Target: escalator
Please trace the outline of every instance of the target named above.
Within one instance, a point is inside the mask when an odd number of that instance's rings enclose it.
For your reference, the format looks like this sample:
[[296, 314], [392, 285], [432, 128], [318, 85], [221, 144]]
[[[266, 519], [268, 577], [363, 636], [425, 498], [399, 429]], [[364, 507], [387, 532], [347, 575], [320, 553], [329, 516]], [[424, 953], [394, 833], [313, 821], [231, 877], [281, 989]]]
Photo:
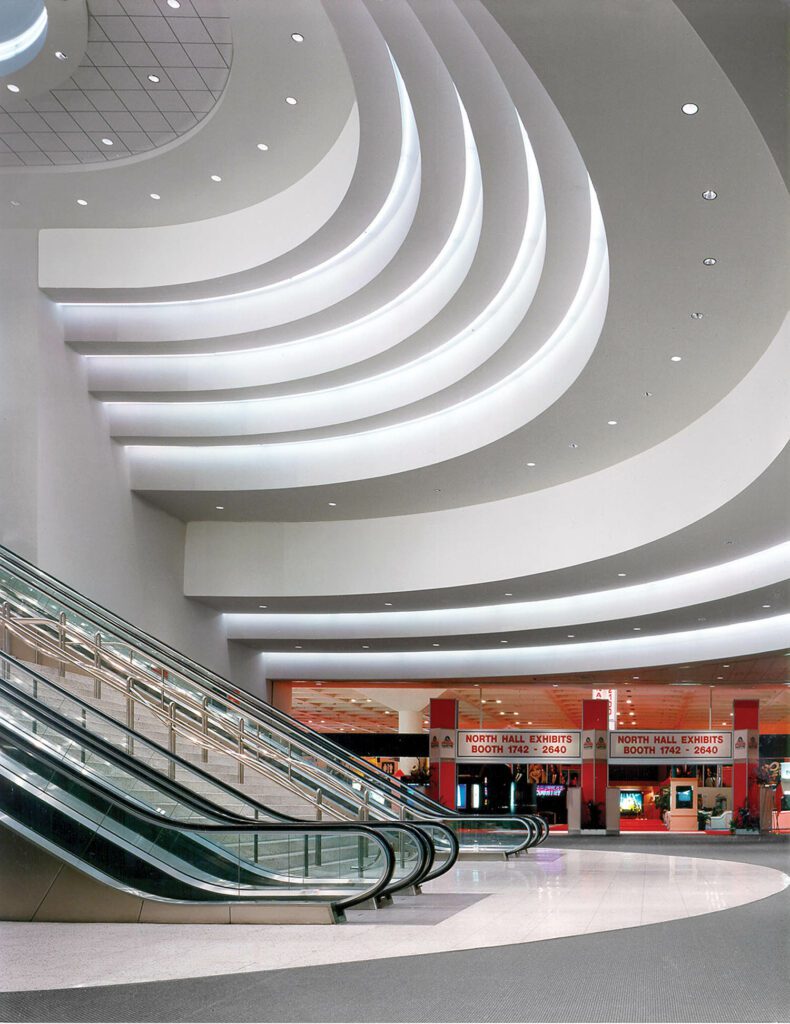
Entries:
[[400, 866], [386, 833], [363, 824], [255, 822], [227, 813], [175, 783], [167, 781], [83, 728], [24, 694], [16, 685], [3, 680], [0, 684], [0, 842], [3, 884], [0, 888], [0, 911], [5, 920], [75, 920], [227, 922], [334, 922], [343, 920], [345, 908], [382, 896], [427, 868], [427, 843], [415, 845], [417, 860]]
[[[242, 798], [239, 792], [150, 740], [139, 735], [7, 655], [0, 655], [0, 726], [10, 733], [21, 733], [23, 738], [35, 737], [39, 747], [74, 763], [86, 778], [147, 810], [188, 821], [223, 821], [246, 826], [259, 822], [294, 823], [284, 816], [259, 803]], [[458, 844], [451, 830], [439, 824], [412, 824], [400, 822], [369, 822], [370, 826], [388, 841], [396, 857], [392, 878], [379, 897], [418, 887], [449, 870], [458, 855]], [[258, 838], [249, 839], [257, 862], [260, 842]]]
[[322, 736], [130, 625], [8, 551], [0, 548], [1, 647], [28, 662], [36, 662], [40, 671], [139, 732], [164, 741], [170, 751], [188, 759], [286, 817], [317, 820], [362, 821], [377, 820], [427, 822], [453, 830], [463, 853], [516, 853], [546, 839], [548, 828], [537, 816], [462, 817], [420, 794], [402, 788], [396, 781]]

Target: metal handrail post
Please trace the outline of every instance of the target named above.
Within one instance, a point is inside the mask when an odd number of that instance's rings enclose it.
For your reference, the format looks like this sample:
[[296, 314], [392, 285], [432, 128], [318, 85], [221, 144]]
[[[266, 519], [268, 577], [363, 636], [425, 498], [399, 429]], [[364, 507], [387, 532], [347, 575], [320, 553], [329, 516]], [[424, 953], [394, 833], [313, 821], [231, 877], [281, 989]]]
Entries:
[[[134, 730], [135, 726], [135, 716], [134, 699], [132, 691], [133, 680], [130, 675], [126, 681], [126, 690], [127, 694], [126, 701], [126, 725], [128, 729]], [[134, 752], [134, 741], [130, 733], [127, 737], [127, 753], [132, 757]]]
[[67, 621], [65, 612], [61, 612], [58, 617], [58, 644], [61, 652], [63, 652], [63, 656], [58, 660], [58, 676], [61, 680], [66, 678], [66, 661], [65, 657], [66, 639], [66, 627]]
[[[176, 754], [176, 704], [172, 700], [168, 705], [169, 720], [168, 735], [168, 749], [172, 754]], [[171, 780], [175, 780], [175, 762], [171, 760], [168, 764], [168, 776]]]
[[94, 665], [97, 671], [94, 675], [94, 698], [100, 699], [102, 694], [101, 687], [101, 679], [99, 671], [101, 660], [102, 637], [100, 632], [94, 633]]
[[[203, 736], [208, 737], [208, 698], [204, 695], [202, 702], [202, 708], [203, 706], [201, 727]], [[209, 751], [207, 743], [201, 747], [201, 760], [204, 764], [208, 762]]]
[[244, 764], [243, 760], [244, 748], [244, 736], [245, 728], [243, 718], [240, 717], [238, 724], [239, 737], [238, 738], [238, 751], [239, 755], [238, 764], [238, 780], [239, 784], [244, 784]]

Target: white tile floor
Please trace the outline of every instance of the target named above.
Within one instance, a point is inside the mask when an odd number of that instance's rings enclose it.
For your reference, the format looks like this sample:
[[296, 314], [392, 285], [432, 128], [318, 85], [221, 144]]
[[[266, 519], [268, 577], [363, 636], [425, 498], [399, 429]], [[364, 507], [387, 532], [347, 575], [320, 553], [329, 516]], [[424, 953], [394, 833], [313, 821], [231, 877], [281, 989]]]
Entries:
[[[650, 924], [728, 909], [775, 894], [790, 884], [790, 876], [772, 868], [727, 861], [651, 854], [542, 849], [508, 862], [464, 862], [426, 887], [422, 922], [419, 898], [397, 901], [394, 907], [378, 911], [354, 911], [344, 926], [241, 926], [0, 923], [0, 989], [7, 991], [113, 984], [276, 969], [504, 945]], [[462, 893], [483, 897], [461, 901], [450, 896]], [[398, 913], [408, 915], [409, 927], [396, 923]], [[442, 894], [447, 897], [447, 914], [441, 914]]]

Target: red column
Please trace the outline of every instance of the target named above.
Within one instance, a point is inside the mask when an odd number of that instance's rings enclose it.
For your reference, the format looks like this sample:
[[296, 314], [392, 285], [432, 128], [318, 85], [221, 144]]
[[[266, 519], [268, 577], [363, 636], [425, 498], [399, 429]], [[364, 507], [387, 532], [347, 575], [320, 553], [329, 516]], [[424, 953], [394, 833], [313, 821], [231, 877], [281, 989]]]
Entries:
[[759, 700], [734, 700], [733, 705], [733, 758], [733, 812], [736, 816], [741, 808], [747, 807], [752, 818], [759, 818], [760, 807], [758, 775], [759, 767]]
[[454, 810], [456, 806], [456, 735], [458, 720], [458, 708], [457, 701], [453, 699], [430, 699], [429, 721], [430, 793], [432, 798], [445, 806]]
[[[582, 828], [588, 827], [606, 828], [605, 808], [608, 776], [608, 700], [584, 699], [582, 709], [582, 765], [581, 772]], [[598, 806], [599, 812], [598, 819], [594, 825], [588, 808], [590, 803]]]

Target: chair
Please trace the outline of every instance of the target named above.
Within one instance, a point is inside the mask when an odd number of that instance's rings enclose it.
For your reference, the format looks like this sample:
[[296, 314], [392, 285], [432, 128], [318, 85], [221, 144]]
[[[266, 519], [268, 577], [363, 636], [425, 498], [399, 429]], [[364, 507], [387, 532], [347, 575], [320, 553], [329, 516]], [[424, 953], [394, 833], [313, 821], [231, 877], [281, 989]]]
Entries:
[[725, 830], [729, 830], [732, 817], [732, 811], [724, 811], [720, 816], [711, 817], [707, 826], [708, 830], [716, 830], [720, 831]]

